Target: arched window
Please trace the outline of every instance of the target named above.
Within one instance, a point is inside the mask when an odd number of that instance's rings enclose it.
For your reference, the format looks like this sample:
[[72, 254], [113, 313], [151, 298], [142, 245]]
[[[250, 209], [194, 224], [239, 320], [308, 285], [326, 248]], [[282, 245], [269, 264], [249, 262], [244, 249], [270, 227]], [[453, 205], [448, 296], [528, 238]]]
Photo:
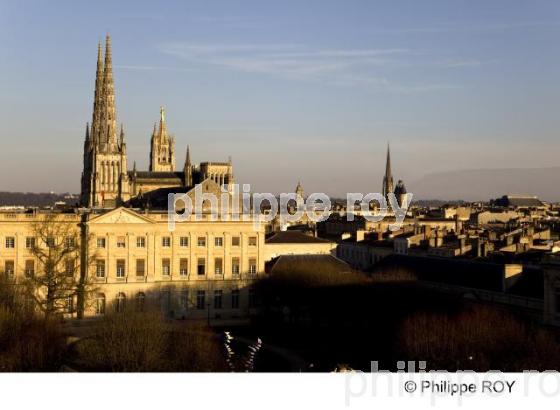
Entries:
[[105, 303], [106, 299], [105, 298], [105, 294], [101, 293], [96, 294], [95, 303], [95, 311], [97, 315], [104, 315], [105, 313]]
[[125, 308], [126, 298], [125, 294], [121, 292], [119, 292], [116, 299], [116, 303], [115, 308], [116, 312], [124, 312]]
[[145, 293], [141, 292], [138, 292], [136, 296], [136, 311], [139, 312], [143, 312], [145, 308]]

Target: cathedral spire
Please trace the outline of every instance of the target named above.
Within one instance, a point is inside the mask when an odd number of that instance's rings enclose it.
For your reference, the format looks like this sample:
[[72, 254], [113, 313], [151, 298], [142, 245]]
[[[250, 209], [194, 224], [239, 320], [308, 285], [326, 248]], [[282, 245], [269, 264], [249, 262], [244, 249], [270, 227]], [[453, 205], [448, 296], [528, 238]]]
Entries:
[[389, 142], [387, 145], [387, 150], [386, 167], [385, 176], [387, 177], [391, 177], [392, 179], [391, 170], [390, 151]]
[[112, 65], [112, 57], [111, 40], [108, 34], [106, 38], [104, 67], [103, 86], [103, 98], [104, 106], [103, 119], [105, 123], [105, 127], [107, 134], [105, 137], [105, 141], [110, 144], [116, 144], [116, 113], [115, 102], [114, 83]]
[[183, 173], [184, 171], [184, 184], [187, 188], [193, 185], [191, 158], [190, 155], [190, 148], [187, 144], [186, 157]]
[[164, 137], [162, 136], [166, 135], [167, 129], [166, 131], [165, 114], [165, 110], [163, 106], [160, 106], [160, 124], [159, 133], [160, 137]]
[[386, 167], [385, 174], [383, 180], [382, 192], [384, 197], [386, 197], [389, 193], [393, 193], [393, 178], [391, 169], [390, 150], [389, 144], [388, 142], [387, 147]]

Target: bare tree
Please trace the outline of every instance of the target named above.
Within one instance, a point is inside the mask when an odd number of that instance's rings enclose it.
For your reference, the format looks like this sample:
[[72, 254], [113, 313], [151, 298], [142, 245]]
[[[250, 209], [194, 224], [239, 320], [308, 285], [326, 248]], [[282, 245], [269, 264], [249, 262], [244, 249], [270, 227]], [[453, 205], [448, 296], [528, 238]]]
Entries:
[[[89, 264], [95, 260], [95, 255], [90, 252], [90, 238], [83, 223], [78, 223], [74, 220], [64, 220], [64, 214], [51, 213], [53, 214], [45, 214], [41, 220], [35, 222], [32, 227], [34, 241], [31, 251], [37, 262], [37, 269], [33, 272], [26, 272], [25, 278], [22, 282], [27, 295], [34, 303], [37, 308], [47, 317], [62, 311], [71, 312], [77, 312], [78, 319], [83, 317], [88, 294], [93, 291], [88, 268]], [[78, 301], [74, 309], [74, 300]]]

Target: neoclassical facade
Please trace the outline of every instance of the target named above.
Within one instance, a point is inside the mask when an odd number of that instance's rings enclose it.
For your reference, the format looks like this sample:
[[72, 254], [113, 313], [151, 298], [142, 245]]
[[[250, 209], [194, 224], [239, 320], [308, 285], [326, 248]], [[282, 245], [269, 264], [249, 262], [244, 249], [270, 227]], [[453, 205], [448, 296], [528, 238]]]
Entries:
[[104, 50], [98, 44], [97, 62], [92, 123], [86, 125], [84, 147], [80, 205], [89, 208], [113, 208], [135, 199], [135, 204], [142, 203], [142, 197], [149, 192], [170, 188], [179, 188], [186, 190], [207, 179], [211, 179], [221, 185], [231, 186], [234, 182], [233, 171], [231, 160], [223, 162], [202, 162], [198, 165], [191, 163], [190, 151], [187, 146], [184, 166], [177, 171], [176, 164], [175, 137], [168, 133], [164, 108], [160, 108], [160, 121], [154, 125], [150, 143], [149, 171], [136, 170], [136, 165], [130, 170], [128, 164], [124, 127], [117, 127], [117, 117], [112, 62], [111, 39], [107, 36]]
[[[193, 216], [188, 220], [176, 223], [174, 231], [169, 231], [167, 212], [141, 211], [120, 207], [109, 211], [56, 213], [56, 220], [47, 223], [67, 224], [71, 229], [65, 231], [82, 241], [83, 263], [74, 274], [80, 274], [81, 269], [85, 269], [89, 285], [86, 315], [91, 316], [105, 314], [108, 310], [137, 309], [149, 304], [161, 307], [162, 311], [175, 317], [232, 319], [247, 317], [254, 305], [253, 283], [264, 271], [265, 256], [264, 245], [264, 227], [256, 229], [252, 221], [212, 220], [204, 213], [199, 221]], [[24, 283], [26, 276], [40, 274], [42, 269], [31, 246], [47, 247], [35, 237], [35, 224], [41, 224], [52, 211], [0, 212], [0, 270], [13, 284]], [[72, 314], [75, 307], [75, 294], [68, 294], [70, 300], [66, 314]], [[62, 241], [67, 238], [56, 238], [53, 240]]]

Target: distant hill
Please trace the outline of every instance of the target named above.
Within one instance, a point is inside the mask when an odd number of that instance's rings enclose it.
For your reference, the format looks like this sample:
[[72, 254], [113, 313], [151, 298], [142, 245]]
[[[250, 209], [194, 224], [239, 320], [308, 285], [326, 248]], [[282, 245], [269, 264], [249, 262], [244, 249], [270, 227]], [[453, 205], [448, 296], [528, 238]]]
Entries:
[[51, 193], [5, 192], [0, 192], [0, 206], [12, 206], [35, 207], [45, 207], [54, 205], [57, 202], [65, 202], [70, 205], [75, 204], [78, 200], [78, 195], [66, 193], [61, 194]]
[[468, 201], [488, 200], [499, 197], [505, 194], [522, 194], [535, 195], [546, 201], [560, 201], [560, 167], [552, 167], [550, 168], [536, 168], [524, 169], [520, 168], [502, 169], [486, 169], [451, 171], [429, 174], [419, 179], [406, 184], [408, 192], [413, 193], [416, 199], [437, 198], [443, 200], [455, 200], [460, 199]]

